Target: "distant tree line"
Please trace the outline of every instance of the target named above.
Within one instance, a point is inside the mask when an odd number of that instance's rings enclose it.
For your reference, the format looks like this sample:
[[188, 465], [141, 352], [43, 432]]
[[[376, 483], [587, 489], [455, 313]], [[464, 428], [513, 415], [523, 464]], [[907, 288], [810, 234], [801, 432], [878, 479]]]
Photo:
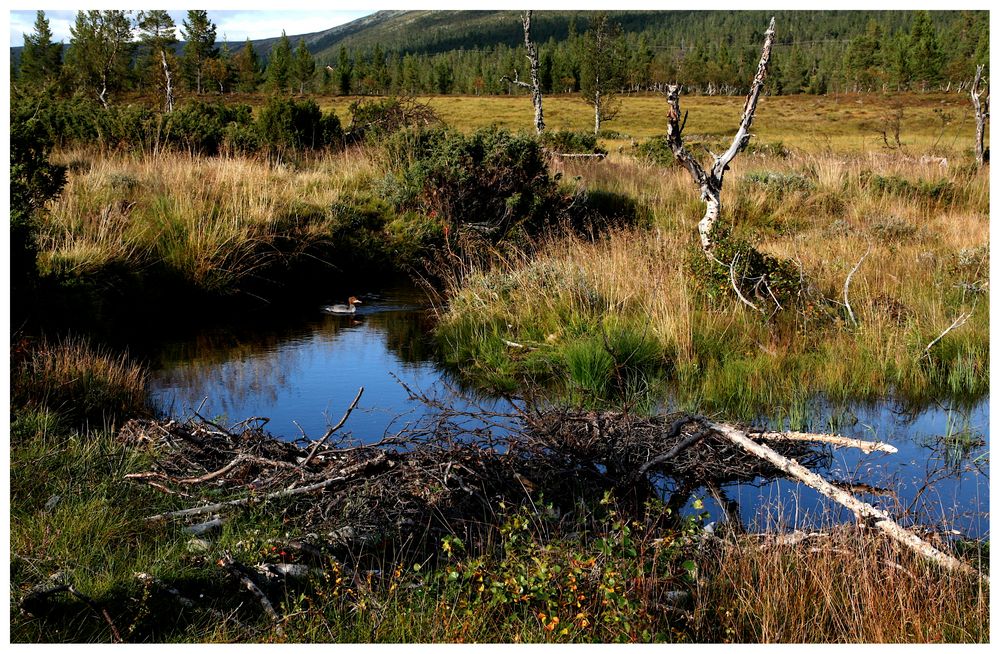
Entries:
[[[414, 40], [409, 50], [404, 42], [346, 45], [314, 55], [302, 39], [294, 44], [284, 33], [267, 52], [258, 52], [249, 40], [238, 48], [216, 43], [217, 31], [204, 10], [190, 10], [179, 29], [183, 47], [178, 47], [177, 26], [166, 11], [80, 11], [66, 45], [55, 43], [43, 12], [38, 12], [33, 34], [27, 34], [13, 83], [26, 87], [43, 86], [62, 94], [85, 93], [106, 104], [112, 95], [129, 90], [167, 95], [168, 77], [176, 86], [195, 94], [266, 91], [302, 94], [380, 95], [406, 93], [490, 95], [520, 93], [524, 90], [502, 78], [526, 67], [524, 44], [517, 41], [517, 24], [512, 42], [479, 47], [484, 35], [471, 33], [450, 38], [450, 50], [436, 52]], [[963, 90], [971, 84], [977, 64], [988, 64], [988, 12], [818, 12], [788, 12], [777, 37], [767, 92], [778, 94], [845, 92]], [[660, 90], [669, 82], [682, 82], [689, 93], [742, 94], [753, 75], [765, 19], [754, 20], [744, 12], [697, 12], [647, 26], [623, 24], [594, 13], [579, 22], [570, 16], [564, 34], [548, 29], [548, 40], [538, 43], [543, 93], [593, 93], [594, 65], [602, 66], [602, 85], [611, 84], [618, 93]], [[610, 31], [612, 56], [598, 56], [592, 48], [598, 28]]]

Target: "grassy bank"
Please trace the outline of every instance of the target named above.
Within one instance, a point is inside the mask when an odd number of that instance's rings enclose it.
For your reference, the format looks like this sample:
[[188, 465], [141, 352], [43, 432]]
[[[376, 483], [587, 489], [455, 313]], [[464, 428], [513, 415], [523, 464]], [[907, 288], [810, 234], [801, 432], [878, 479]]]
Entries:
[[[752, 243], [758, 250], [785, 261], [796, 296], [779, 311], [765, 298], [767, 318], [740, 304], [726, 275], [707, 264], [697, 245], [696, 223], [704, 210], [685, 171], [621, 154], [599, 164], [563, 163], [564, 175], [637, 199], [652, 212], [653, 229], [617, 231], [597, 240], [557, 237], [529, 253], [470, 268], [454, 285], [451, 302], [442, 317], [440, 334], [451, 361], [474, 378], [510, 390], [532, 380], [545, 385], [553, 383], [574, 398], [591, 401], [641, 395], [653, 384], [668, 382], [683, 408], [718, 411], [740, 418], [791, 411], [819, 392], [838, 400], [872, 399], [894, 393], [917, 402], [943, 397], [974, 398], [988, 392], [988, 177], [956, 163], [945, 168], [901, 152], [879, 150], [860, 154], [798, 151], [749, 154], [736, 159], [723, 194], [724, 224], [732, 238]], [[970, 318], [927, 350], [927, 346], [964, 313]], [[848, 288], [849, 313], [844, 302], [845, 279], [864, 256]]]

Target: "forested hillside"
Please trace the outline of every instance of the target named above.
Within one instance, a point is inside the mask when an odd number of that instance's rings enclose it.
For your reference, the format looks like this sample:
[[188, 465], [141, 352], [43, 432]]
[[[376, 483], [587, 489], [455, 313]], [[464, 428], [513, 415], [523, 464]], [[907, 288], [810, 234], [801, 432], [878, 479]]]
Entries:
[[[30, 86], [42, 79], [56, 81], [65, 94], [100, 85], [110, 91], [153, 91], [171, 66], [182, 86], [199, 93], [268, 90], [349, 94], [427, 93], [446, 94], [509, 94], [518, 88], [500, 79], [526, 67], [520, 21], [515, 11], [383, 11], [335, 28], [305, 35], [235, 43], [216, 43], [214, 30], [163, 25], [168, 58], [166, 64], [149, 55], [160, 45], [159, 36], [142, 27], [153, 12], [80, 12], [69, 44], [54, 44], [39, 23], [15, 57], [14, 81]], [[776, 13], [778, 31], [769, 92], [776, 94], [911, 90], [920, 91], [957, 90], [970, 84], [977, 63], [988, 64], [988, 12], [789, 11]], [[769, 12], [676, 11], [610, 12], [611, 21], [620, 27], [618, 75], [622, 91], [652, 91], [668, 81], [682, 81], [691, 92], [730, 94], [744, 92]], [[596, 12], [541, 11], [535, 13], [533, 38], [539, 44], [543, 92], [579, 91], [585, 38]], [[111, 14], [121, 14], [117, 28]]]

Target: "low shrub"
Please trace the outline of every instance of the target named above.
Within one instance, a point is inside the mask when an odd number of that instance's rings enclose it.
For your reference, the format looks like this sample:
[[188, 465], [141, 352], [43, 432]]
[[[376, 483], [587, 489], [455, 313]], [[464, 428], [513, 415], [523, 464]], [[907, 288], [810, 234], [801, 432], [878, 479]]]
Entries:
[[290, 98], [272, 97], [261, 111], [257, 119], [257, 126], [261, 144], [274, 152], [282, 152], [287, 150], [298, 151], [323, 148], [341, 143], [343, 138], [339, 119], [333, 112], [323, 113], [316, 102], [312, 100], [297, 101]]
[[607, 154], [607, 150], [598, 146], [597, 136], [589, 132], [579, 132], [567, 130], [548, 131], [539, 136], [539, 142], [546, 148], [554, 152], [566, 154], [572, 153], [589, 154]]
[[379, 140], [402, 129], [423, 127], [437, 125], [441, 122], [433, 108], [427, 104], [408, 97], [387, 97], [389, 98], [359, 100], [352, 102], [349, 108], [351, 122], [347, 132], [347, 139], [353, 143], [366, 139]]
[[795, 173], [783, 173], [771, 171], [751, 171], [746, 174], [743, 179], [744, 184], [762, 188], [769, 193], [781, 197], [794, 193], [806, 193], [815, 189], [815, 184], [806, 176]]
[[516, 227], [538, 228], [558, 213], [561, 197], [553, 180], [549, 177], [546, 157], [537, 139], [503, 130], [481, 130], [469, 135], [445, 129], [428, 130], [404, 130], [392, 136], [385, 145], [392, 171], [382, 184], [385, 195], [398, 209], [419, 211], [453, 225], [472, 226], [490, 239], [501, 238]]
[[871, 191], [911, 198], [942, 202], [951, 200], [954, 195], [954, 185], [949, 179], [940, 179], [935, 181], [921, 180], [912, 181], [897, 175], [884, 176], [864, 171], [861, 176], [862, 184]]

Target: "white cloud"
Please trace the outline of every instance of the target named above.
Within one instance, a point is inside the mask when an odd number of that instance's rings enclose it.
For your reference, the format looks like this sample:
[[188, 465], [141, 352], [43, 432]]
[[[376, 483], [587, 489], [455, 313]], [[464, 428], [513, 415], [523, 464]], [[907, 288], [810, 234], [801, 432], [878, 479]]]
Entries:
[[[285, 10], [281, 11], [259, 10], [233, 10], [209, 11], [209, 17], [217, 26], [217, 38], [220, 42], [224, 37], [230, 41], [242, 41], [248, 38], [253, 40], [280, 36], [282, 29], [290, 36], [317, 32], [346, 23], [373, 12], [369, 10]], [[23, 46], [23, 34], [32, 34], [36, 14], [34, 10], [9, 11], [10, 27], [10, 46]], [[76, 10], [44, 10], [52, 31], [54, 41], [70, 42], [70, 26], [75, 22]], [[171, 10], [170, 14], [178, 25], [178, 38], [180, 38], [180, 29], [187, 11]]]

